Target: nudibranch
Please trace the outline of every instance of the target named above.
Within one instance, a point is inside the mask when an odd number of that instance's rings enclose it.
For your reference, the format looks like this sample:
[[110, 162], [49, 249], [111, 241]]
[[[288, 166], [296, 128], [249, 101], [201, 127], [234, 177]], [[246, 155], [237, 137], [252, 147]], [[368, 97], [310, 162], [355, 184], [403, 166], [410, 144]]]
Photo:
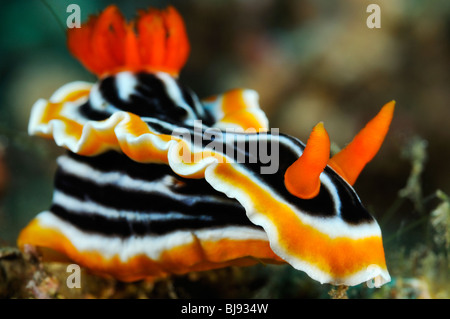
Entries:
[[33, 105], [29, 125], [29, 134], [52, 139], [68, 152], [58, 158], [53, 199], [50, 209], [40, 213], [19, 233], [18, 244], [21, 249], [30, 244], [46, 251], [53, 251], [97, 273], [111, 276], [123, 281], [132, 281], [230, 266], [244, 266], [259, 263], [287, 263], [320, 282], [338, 285], [355, 285], [372, 280], [377, 287], [391, 280], [386, 266], [380, 226], [363, 206], [352, 186], [363, 168], [376, 154], [388, 131], [394, 111], [394, 102], [388, 102], [342, 151], [330, 158], [330, 140], [322, 122], [314, 127], [306, 144], [297, 139], [269, 128], [267, 118], [258, 105], [258, 95], [254, 90], [237, 89], [201, 100], [191, 90], [179, 83], [178, 76], [187, 59], [190, 49], [183, 20], [173, 7], [140, 11], [134, 21], [128, 23], [115, 6], [109, 6], [100, 15], [90, 17], [82, 27], [68, 30], [68, 46], [72, 54], [99, 79], [96, 83], [72, 82], [58, 89], [48, 100], [40, 99]]

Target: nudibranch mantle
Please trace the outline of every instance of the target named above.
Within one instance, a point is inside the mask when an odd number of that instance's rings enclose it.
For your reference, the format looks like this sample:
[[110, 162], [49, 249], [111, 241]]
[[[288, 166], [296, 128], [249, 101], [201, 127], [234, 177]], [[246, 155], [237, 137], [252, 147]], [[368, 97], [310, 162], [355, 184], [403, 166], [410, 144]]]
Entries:
[[[116, 7], [110, 6], [97, 17], [93, 17], [80, 29], [68, 30], [69, 47], [85, 66], [100, 77], [98, 83], [72, 82], [58, 89], [49, 100], [39, 99], [32, 108], [28, 134], [52, 139], [69, 152], [59, 157], [51, 208], [39, 214], [21, 233], [18, 239], [18, 246], [32, 245], [58, 252], [95, 272], [127, 281], [131, 281], [237, 265], [245, 266], [257, 263], [288, 263], [321, 283], [354, 285], [373, 280], [376, 287], [391, 280], [385, 262], [380, 228], [374, 218], [365, 210], [352, 186], [365, 164], [373, 158], [381, 145], [392, 118], [394, 102], [387, 103], [346, 148], [330, 159], [328, 135], [322, 123], [315, 126], [306, 145], [296, 138], [269, 129], [267, 118], [259, 106], [257, 93], [251, 90], [237, 89], [202, 100], [178, 81], [177, 75], [187, 58], [189, 46], [181, 18], [174, 8], [141, 12], [136, 22], [127, 24]], [[265, 147], [265, 157], [250, 150]], [[113, 47], [116, 53], [106, 53]]]

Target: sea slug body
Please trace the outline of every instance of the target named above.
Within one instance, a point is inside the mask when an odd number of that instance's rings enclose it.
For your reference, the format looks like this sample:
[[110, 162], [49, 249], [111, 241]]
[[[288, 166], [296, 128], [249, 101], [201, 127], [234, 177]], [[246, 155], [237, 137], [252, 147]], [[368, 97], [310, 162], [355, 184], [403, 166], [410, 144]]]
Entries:
[[19, 247], [30, 245], [53, 250], [98, 273], [129, 281], [207, 270], [234, 265], [245, 266], [257, 263], [287, 263], [322, 283], [353, 285], [372, 280], [379, 286], [391, 280], [385, 262], [381, 231], [375, 219], [367, 212], [352, 186], [366, 164], [375, 156], [387, 133], [393, 116], [394, 102], [387, 103], [345, 149], [330, 158], [330, 140], [322, 122], [315, 126], [306, 144], [295, 138], [269, 128], [268, 120], [259, 106], [257, 93], [253, 90], [237, 89], [201, 100], [178, 80], [178, 74], [187, 60], [189, 44], [182, 18], [175, 9], [140, 11], [135, 21], [128, 24], [115, 6], [110, 6], [99, 15], [90, 18], [80, 29], [68, 29], [68, 47], [85, 67], [99, 77], [96, 83], [72, 82], [58, 89], [49, 100], [39, 99], [33, 107], [29, 125], [29, 134], [51, 139], [68, 153], [59, 157], [52, 204], [49, 209], [37, 215], [17, 238]]

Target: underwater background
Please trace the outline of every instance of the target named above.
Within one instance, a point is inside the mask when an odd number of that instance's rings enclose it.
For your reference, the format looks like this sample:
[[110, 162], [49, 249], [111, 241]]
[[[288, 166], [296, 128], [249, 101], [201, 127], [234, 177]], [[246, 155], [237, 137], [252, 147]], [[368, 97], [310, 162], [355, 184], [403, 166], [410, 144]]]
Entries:
[[[365, 284], [343, 290], [320, 284], [290, 267], [261, 265], [245, 268], [230, 268], [181, 276], [154, 283], [125, 284], [85, 274], [81, 290], [70, 290], [58, 284], [66, 273], [57, 265], [45, 265], [49, 278], [35, 278], [37, 287], [45, 282], [44, 297], [139, 298], [143, 297], [294, 298], [450, 298], [450, 129], [450, 2], [445, 0], [326, 1], [296, 0], [201, 0], [147, 1], [114, 1], [129, 20], [139, 8], [175, 6], [184, 18], [191, 45], [190, 57], [180, 76], [180, 81], [194, 90], [202, 98], [238, 87], [254, 89], [259, 93], [261, 108], [266, 112], [271, 127], [306, 141], [313, 126], [320, 121], [324, 121], [333, 143], [333, 151], [343, 147], [387, 101], [396, 100], [396, 110], [390, 131], [379, 153], [365, 169], [354, 186], [362, 201], [378, 221], [382, 230], [388, 268], [393, 280], [380, 289], [370, 289]], [[31, 106], [38, 98], [47, 98], [63, 84], [77, 80], [96, 81], [68, 51], [64, 29], [68, 15], [65, 8], [72, 3], [80, 5], [82, 21], [105, 8], [112, 1], [20, 0], [0, 3], [0, 15], [3, 26], [0, 42], [0, 266], [0, 297], [40, 297], [20, 284], [8, 282], [6, 262], [2, 262], [3, 256], [11, 256], [19, 232], [37, 213], [48, 208], [52, 195], [56, 158], [62, 151], [50, 141], [28, 136], [27, 128]], [[381, 28], [369, 29], [366, 23], [368, 5], [374, 3], [381, 7]]]

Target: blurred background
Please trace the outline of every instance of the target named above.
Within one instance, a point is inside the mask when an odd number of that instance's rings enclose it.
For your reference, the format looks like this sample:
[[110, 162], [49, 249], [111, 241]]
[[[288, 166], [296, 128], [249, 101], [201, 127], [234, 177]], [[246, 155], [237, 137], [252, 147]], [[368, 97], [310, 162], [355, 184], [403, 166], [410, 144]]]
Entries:
[[[387, 101], [396, 100], [396, 111], [390, 132], [380, 152], [362, 173], [355, 187], [363, 202], [379, 222], [382, 229], [388, 266], [394, 281], [381, 290], [349, 290], [349, 296], [370, 297], [449, 297], [450, 213], [449, 203], [450, 185], [450, 25], [450, 2], [445, 0], [422, 1], [418, 0], [338, 0], [197, 0], [159, 1], [17, 0], [0, 3], [0, 17], [3, 24], [0, 45], [0, 246], [14, 246], [18, 233], [35, 215], [50, 205], [56, 156], [62, 152], [50, 141], [27, 136], [27, 126], [31, 107], [38, 98], [49, 98], [56, 89], [68, 82], [78, 80], [95, 81], [95, 77], [83, 68], [67, 50], [64, 30], [68, 14], [65, 9], [73, 2], [81, 7], [82, 22], [91, 14], [95, 14], [114, 2], [130, 20], [141, 7], [174, 5], [184, 17], [191, 44], [191, 55], [179, 78], [202, 98], [238, 87], [250, 88], [259, 92], [261, 108], [267, 113], [271, 126], [305, 141], [316, 122], [323, 121], [333, 142], [333, 150], [343, 147]], [[369, 29], [366, 23], [368, 4], [379, 4], [381, 11], [381, 29]], [[280, 267], [287, 282], [299, 284], [298, 275], [284, 267]], [[278, 297], [287, 296], [267, 289], [249, 296]], [[323, 291], [315, 285], [308, 297], [323, 296]], [[296, 289], [290, 297], [305, 296]], [[306, 276], [300, 282], [311, 281]]]

